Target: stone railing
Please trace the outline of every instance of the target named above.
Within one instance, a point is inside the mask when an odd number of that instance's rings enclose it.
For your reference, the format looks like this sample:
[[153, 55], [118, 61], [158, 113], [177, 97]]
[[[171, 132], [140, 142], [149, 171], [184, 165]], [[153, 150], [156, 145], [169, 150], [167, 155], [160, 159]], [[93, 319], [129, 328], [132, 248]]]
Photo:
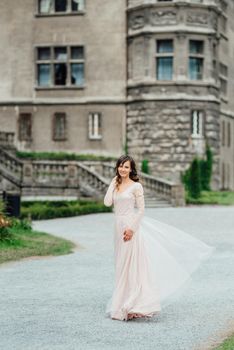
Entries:
[[18, 159], [5, 149], [0, 147], [0, 174], [8, 183], [16, 185], [22, 194], [29, 195], [70, 195], [77, 196], [101, 197], [109, 185], [109, 181], [96, 171], [90, 168], [81, 162], [73, 161], [36, 160], [26, 160], [22, 161]]
[[[0, 172], [5, 179], [21, 188], [23, 194], [26, 193], [31, 195], [43, 193], [49, 196], [53, 194], [57, 195], [70, 194], [77, 196], [85, 196], [96, 197], [103, 196], [111, 180], [115, 175], [115, 165], [111, 163], [99, 162], [58, 161], [50, 160], [26, 160], [22, 161], [13, 156], [6, 149], [0, 149]], [[142, 173], [140, 173], [141, 180], [146, 191], [150, 191], [153, 196], [163, 198], [167, 200], [174, 206], [182, 206], [185, 204], [184, 199], [184, 190], [183, 185]]]
[[140, 173], [141, 180], [145, 188], [160, 196], [162, 198], [169, 200], [173, 207], [174, 206], [184, 206], [185, 204], [185, 195], [184, 188], [182, 184], [177, 184], [173, 182], [149, 175], [148, 174]]
[[[99, 173], [95, 170], [91, 169], [86, 165], [80, 162], [78, 164], [78, 178], [82, 179], [81, 182], [81, 187], [83, 188], [83, 192], [87, 191], [95, 196], [97, 196], [97, 194], [103, 195], [103, 194], [107, 189], [109, 185], [109, 181]], [[81, 188], [81, 192], [82, 194], [82, 190]]]
[[51, 161], [42, 160], [38, 161], [32, 160], [28, 160], [24, 162], [23, 178], [23, 182], [24, 186], [39, 187], [47, 187], [51, 189], [54, 188], [61, 188], [76, 189], [80, 191], [84, 194], [87, 192], [87, 195], [90, 194], [94, 196], [104, 191], [108, 185], [108, 181], [101, 176], [95, 171], [86, 166], [80, 162], [74, 161]]
[[7, 147], [12, 148], [14, 147], [14, 140], [15, 134], [12, 132], [0, 132], [0, 147], [9, 148]]
[[2, 148], [0, 148], [0, 173], [1, 173], [3, 177], [7, 179], [14, 184], [19, 187], [21, 187], [23, 179], [23, 162], [21, 161], [11, 154], [6, 150]]
[[[155, 194], [155, 196], [160, 197], [166, 199], [174, 206], [185, 206], [185, 197], [184, 188], [182, 184], [178, 184], [158, 177], [153, 176], [140, 172], [139, 174], [142, 183], [146, 190], [150, 190], [152, 194]], [[87, 167], [94, 169], [105, 178], [110, 181], [115, 175], [115, 168], [114, 164], [110, 163], [98, 162], [89, 162], [85, 162]]]

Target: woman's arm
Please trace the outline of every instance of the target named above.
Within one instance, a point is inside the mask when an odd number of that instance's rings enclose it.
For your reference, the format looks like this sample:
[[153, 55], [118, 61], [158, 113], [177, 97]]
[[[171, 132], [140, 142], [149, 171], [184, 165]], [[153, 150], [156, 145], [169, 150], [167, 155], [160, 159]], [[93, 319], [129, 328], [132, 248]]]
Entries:
[[111, 182], [105, 195], [104, 200], [104, 205], [107, 206], [111, 206], [113, 203], [113, 193], [115, 189], [115, 185], [116, 177], [114, 177]]
[[136, 202], [137, 210], [138, 210], [136, 214], [133, 222], [130, 228], [133, 232], [136, 232], [138, 229], [140, 225], [141, 220], [144, 214], [145, 205], [144, 196], [143, 186], [139, 183], [138, 182], [136, 188], [134, 192]]

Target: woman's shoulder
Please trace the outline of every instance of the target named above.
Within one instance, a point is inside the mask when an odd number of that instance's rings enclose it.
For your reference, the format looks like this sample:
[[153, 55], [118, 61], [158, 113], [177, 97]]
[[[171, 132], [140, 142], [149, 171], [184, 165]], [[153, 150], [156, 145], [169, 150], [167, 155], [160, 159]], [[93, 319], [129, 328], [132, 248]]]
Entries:
[[135, 182], [134, 189], [135, 189], [135, 193], [139, 194], [143, 193], [143, 187], [141, 183], [139, 182]]

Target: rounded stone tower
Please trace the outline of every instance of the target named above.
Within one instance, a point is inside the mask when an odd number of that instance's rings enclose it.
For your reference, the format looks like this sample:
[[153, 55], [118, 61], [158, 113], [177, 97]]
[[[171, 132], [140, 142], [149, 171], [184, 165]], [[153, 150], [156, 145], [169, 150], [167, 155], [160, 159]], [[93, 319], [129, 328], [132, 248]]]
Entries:
[[151, 174], [172, 180], [179, 180], [181, 172], [188, 167], [195, 155], [204, 156], [206, 143], [211, 147], [214, 157], [212, 188], [219, 188], [220, 123], [221, 98], [225, 98], [225, 88], [220, 82], [220, 67], [225, 67], [225, 57], [220, 56], [220, 39], [226, 30], [226, 1], [186, 0], [163, 1], [149, 0], [129, 0], [127, 11], [128, 80], [127, 87], [127, 136], [128, 152], [136, 158], [139, 165], [143, 159], [148, 159]]

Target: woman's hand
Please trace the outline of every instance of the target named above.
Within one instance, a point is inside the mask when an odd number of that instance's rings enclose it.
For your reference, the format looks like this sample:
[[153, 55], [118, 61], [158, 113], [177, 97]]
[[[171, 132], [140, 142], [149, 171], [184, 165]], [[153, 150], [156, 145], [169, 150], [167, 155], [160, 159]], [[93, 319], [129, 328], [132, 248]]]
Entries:
[[131, 240], [131, 239], [133, 236], [133, 231], [131, 229], [127, 229], [124, 231], [123, 238], [123, 239], [125, 242]]

